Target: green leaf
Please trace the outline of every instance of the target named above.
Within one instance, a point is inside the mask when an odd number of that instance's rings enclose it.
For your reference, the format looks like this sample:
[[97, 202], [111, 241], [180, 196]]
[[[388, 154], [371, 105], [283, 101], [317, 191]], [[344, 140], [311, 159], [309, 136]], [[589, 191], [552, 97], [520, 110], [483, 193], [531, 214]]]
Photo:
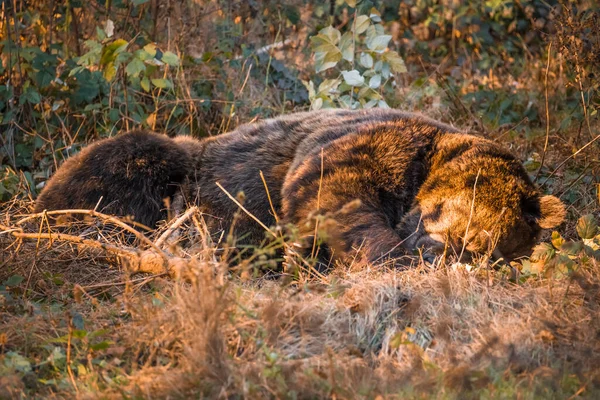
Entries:
[[378, 89], [381, 83], [381, 75], [377, 74], [370, 79], [369, 83], [369, 87], [373, 89]]
[[13, 287], [15, 287], [19, 285], [25, 278], [23, 276], [17, 275], [12, 275], [5, 281], [3, 283], [4, 286]]
[[169, 51], [167, 51], [162, 54], [161, 62], [162, 61], [170, 66], [178, 66], [179, 64], [179, 59], [177, 55]]
[[357, 17], [353, 27], [356, 34], [360, 34], [366, 31], [370, 25], [371, 23], [370, 19], [368, 16], [364, 15], [357, 16]]
[[79, 330], [84, 330], [84, 320], [82, 314], [75, 312], [72, 318], [72, 322], [74, 327]]
[[560, 246], [561, 253], [565, 253], [568, 255], [575, 256], [579, 254], [583, 248], [583, 243], [579, 241], [566, 241]]
[[324, 95], [328, 96], [332, 94], [333, 91], [337, 90], [337, 88], [341, 82], [339, 79], [328, 79], [324, 81], [319, 85], [318, 90], [318, 94], [320, 95]]
[[112, 63], [107, 64], [103, 71], [103, 75], [106, 80], [110, 82], [114, 77], [116, 75], [117, 69], [114, 64], [114, 63], [110, 62]]
[[168, 79], [151, 79], [152, 84], [157, 87], [163, 89], [168, 88], [172, 88], [173, 86], [172, 82]]
[[145, 71], [146, 70], [146, 66], [143, 61], [139, 59], [134, 57], [131, 62], [128, 63], [125, 69], [125, 73], [130, 77], [137, 77], [141, 74], [140, 73]]
[[131, 0], [131, 1], [134, 6], [138, 6], [146, 3], [150, 0]]
[[31, 371], [32, 369], [30, 361], [26, 358], [22, 356], [15, 352], [9, 351], [11, 352], [7, 352], [4, 358], [4, 364], [8, 367], [20, 372], [26, 373]]
[[354, 50], [355, 52], [354, 41], [351, 32], [346, 32], [341, 38], [339, 44], [339, 48], [342, 54], [342, 58], [350, 62], [354, 61]]
[[102, 51], [102, 55], [100, 61], [100, 66], [107, 66], [111, 63], [113, 63], [119, 53], [123, 52], [128, 46], [128, 42], [122, 39], [117, 39], [104, 47]]
[[40, 103], [42, 99], [40, 94], [35, 88], [30, 86], [23, 93], [20, 97], [20, 104], [24, 104], [25, 102], [26, 101], [30, 103], [35, 105]]
[[143, 48], [152, 58], [156, 56], [157, 52], [157, 49], [155, 44], [151, 43], [149, 44], [148, 44]]
[[360, 86], [364, 85], [364, 78], [357, 70], [353, 70], [351, 71], [342, 71], [342, 74], [346, 83], [351, 86]]
[[312, 51], [315, 53], [315, 63], [316, 71], [319, 72], [332, 68], [341, 60], [342, 54], [336, 45], [341, 38], [340, 32], [336, 29], [330, 26], [321, 30], [319, 34], [310, 38]]
[[95, 351], [104, 350], [108, 348], [112, 343], [109, 341], [103, 341], [93, 345], [90, 345], [90, 349]]
[[143, 77], [140, 82], [140, 84], [143, 90], [147, 92], [151, 91], [150, 90], [150, 82], [148, 78], [147, 77]]
[[329, 39], [329, 42], [335, 45], [336, 44], [338, 43], [341, 37], [340, 31], [330, 25], [330, 26], [326, 27], [319, 31], [319, 35], [317, 36], [323, 36]]
[[593, 239], [598, 232], [598, 224], [595, 218], [591, 213], [580, 218], [576, 226], [576, 230], [580, 238], [585, 239]]
[[380, 35], [374, 37], [370, 40], [367, 41], [367, 47], [372, 51], [380, 53], [383, 53], [392, 37], [391, 35]]
[[373, 57], [370, 54], [363, 52], [360, 55], [359, 63], [364, 67], [368, 69], [370, 69], [373, 67], [374, 63]]
[[319, 73], [325, 70], [335, 67], [340, 60], [341, 60], [342, 56], [341, 52], [335, 48], [335, 52], [319, 52], [315, 53], [315, 62], [316, 72]]
[[375, 22], [380, 22], [382, 21], [380, 12], [374, 7], [372, 8], [371, 8], [369, 17]]
[[392, 70], [397, 73], [406, 73], [407, 69], [403, 59], [401, 57], [396, 51], [389, 51], [384, 53], [382, 57], [384, 61], [387, 61], [390, 65]]

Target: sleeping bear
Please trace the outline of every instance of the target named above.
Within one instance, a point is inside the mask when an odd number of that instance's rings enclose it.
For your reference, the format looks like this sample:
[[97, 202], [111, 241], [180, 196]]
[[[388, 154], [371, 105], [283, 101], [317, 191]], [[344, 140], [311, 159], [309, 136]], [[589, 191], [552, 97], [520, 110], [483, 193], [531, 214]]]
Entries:
[[[564, 220], [565, 210], [558, 198], [540, 193], [519, 161], [510, 152], [490, 140], [463, 133], [448, 125], [414, 114], [386, 109], [366, 110], [323, 110], [293, 114], [242, 126], [232, 132], [200, 140], [189, 137], [173, 138], [145, 131], [132, 131], [91, 145], [65, 162], [48, 182], [36, 202], [35, 211], [80, 208], [92, 209], [120, 216], [129, 216], [151, 228], [167, 217], [166, 200], [181, 196], [189, 203], [197, 205], [204, 214], [211, 233], [228, 228], [239, 208], [221, 188], [233, 196], [243, 191], [244, 208], [265, 225], [272, 226], [279, 222], [293, 227], [306, 247], [311, 247], [317, 228], [326, 230], [323, 239], [328, 256], [340, 260], [359, 255], [371, 263], [399, 258], [419, 248], [432, 255], [451, 249], [456, 253], [491, 254], [509, 260], [529, 254], [542, 230], [555, 227]], [[264, 228], [245, 214], [235, 225], [235, 232], [246, 244], [257, 245], [266, 238]]]

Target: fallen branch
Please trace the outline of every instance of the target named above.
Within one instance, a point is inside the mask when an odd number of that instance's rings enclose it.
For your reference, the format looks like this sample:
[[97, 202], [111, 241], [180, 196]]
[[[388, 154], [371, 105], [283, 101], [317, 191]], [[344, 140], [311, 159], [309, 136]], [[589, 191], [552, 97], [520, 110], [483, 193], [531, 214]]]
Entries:
[[[154, 249], [157, 253], [162, 255], [165, 260], [169, 257], [164, 252], [141, 232], [133, 228], [118, 218], [92, 210], [80, 209], [71, 209], [67, 210], [61, 210], [43, 211], [43, 212], [30, 215], [16, 222], [17, 225], [21, 225], [26, 222], [36, 218], [44, 217], [48, 215], [59, 215], [76, 214], [89, 215], [105, 221], [107, 221], [135, 235], [137, 239]], [[149, 230], [151, 229], [142, 224], [137, 223], [131, 222], [134, 226], [139, 226]], [[71, 237], [77, 237], [76, 235]]]

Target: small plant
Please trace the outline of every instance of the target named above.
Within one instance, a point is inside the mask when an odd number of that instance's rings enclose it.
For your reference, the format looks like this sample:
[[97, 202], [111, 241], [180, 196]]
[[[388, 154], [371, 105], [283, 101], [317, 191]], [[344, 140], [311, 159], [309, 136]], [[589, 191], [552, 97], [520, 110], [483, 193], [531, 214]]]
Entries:
[[[314, 51], [316, 72], [328, 76], [317, 87], [312, 80], [306, 83], [313, 109], [328, 108], [348, 108], [353, 109], [378, 107], [389, 108], [385, 98], [386, 94], [393, 93], [394, 81], [394, 73], [403, 73], [407, 71], [403, 60], [397, 52], [387, 49], [392, 36], [385, 34], [380, 14], [376, 9], [372, 8], [368, 15], [354, 13], [354, 18], [349, 30], [343, 34], [336, 28], [329, 26], [319, 31], [319, 34], [310, 38], [312, 50]], [[346, 2], [356, 7], [356, 2]]]
[[595, 261], [600, 261], [600, 233], [597, 220], [590, 214], [579, 218], [576, 228], [580, 240], [572, 241], [565, 240], [558, 232], [553, 232], [550, 242], [542, 243], [536, 246], [530, 260], [523, 261], [523, 273], [532, 275], [543, 274], [548, 276], [561, 277], [567, 276], [582, 267], [586, 267]]

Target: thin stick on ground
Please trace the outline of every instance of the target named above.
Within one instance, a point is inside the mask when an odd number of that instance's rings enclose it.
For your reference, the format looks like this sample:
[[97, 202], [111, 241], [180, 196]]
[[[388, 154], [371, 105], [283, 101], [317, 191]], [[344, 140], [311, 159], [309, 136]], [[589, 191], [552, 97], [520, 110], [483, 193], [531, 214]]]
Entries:
[[161, 248], [165, 242], [173, 233], [176, 230], [187, 220], [195, 213], [198, 211], [198, 207], [195, 206], [190, 208], [182, 215], [170, 225], [166, 231], [153, 243], [156, 248]]
[[[16, 238], [23, 239], [34, 239], [61, 240], [88, 247], [100, 249], [110, 253], [112, 253], [130, 258], [135, 258], [138, 256], [138, 252], [131, 248], [119, 247], [89, 239], [85, 239], [77, 236], [60, 233], [27, 233], [20, 231], [13, 231], [9, 233]], [[9, 230], [4, 226], [0, 226], [1, 229]]]
[[[42, 217], [45, 215], [57, 215], [76, 214], [80, 214], [89, 215], [101, 219], [109, 221], [116, 224], [124, 224], [127, 226], [123, 229], [132, 229], [127, 224], [129, 224], [133, 226], [138, 227], [147, 231], [153, 231], [153, 229], [145, 225], [135, 221], [127, 221], [126, 225], [124, 222], [117, 218], [94, 210], [82, 209], [66, 209], [64, 210], [57, 210], [45, 211], [38, 213], [30, 214], [26, 217], [16, 222], [16, 225], [21, 225], [26, 222], [34, 219]], [[137, 231], [132, 231], [130, 232], [134, 233]]]

